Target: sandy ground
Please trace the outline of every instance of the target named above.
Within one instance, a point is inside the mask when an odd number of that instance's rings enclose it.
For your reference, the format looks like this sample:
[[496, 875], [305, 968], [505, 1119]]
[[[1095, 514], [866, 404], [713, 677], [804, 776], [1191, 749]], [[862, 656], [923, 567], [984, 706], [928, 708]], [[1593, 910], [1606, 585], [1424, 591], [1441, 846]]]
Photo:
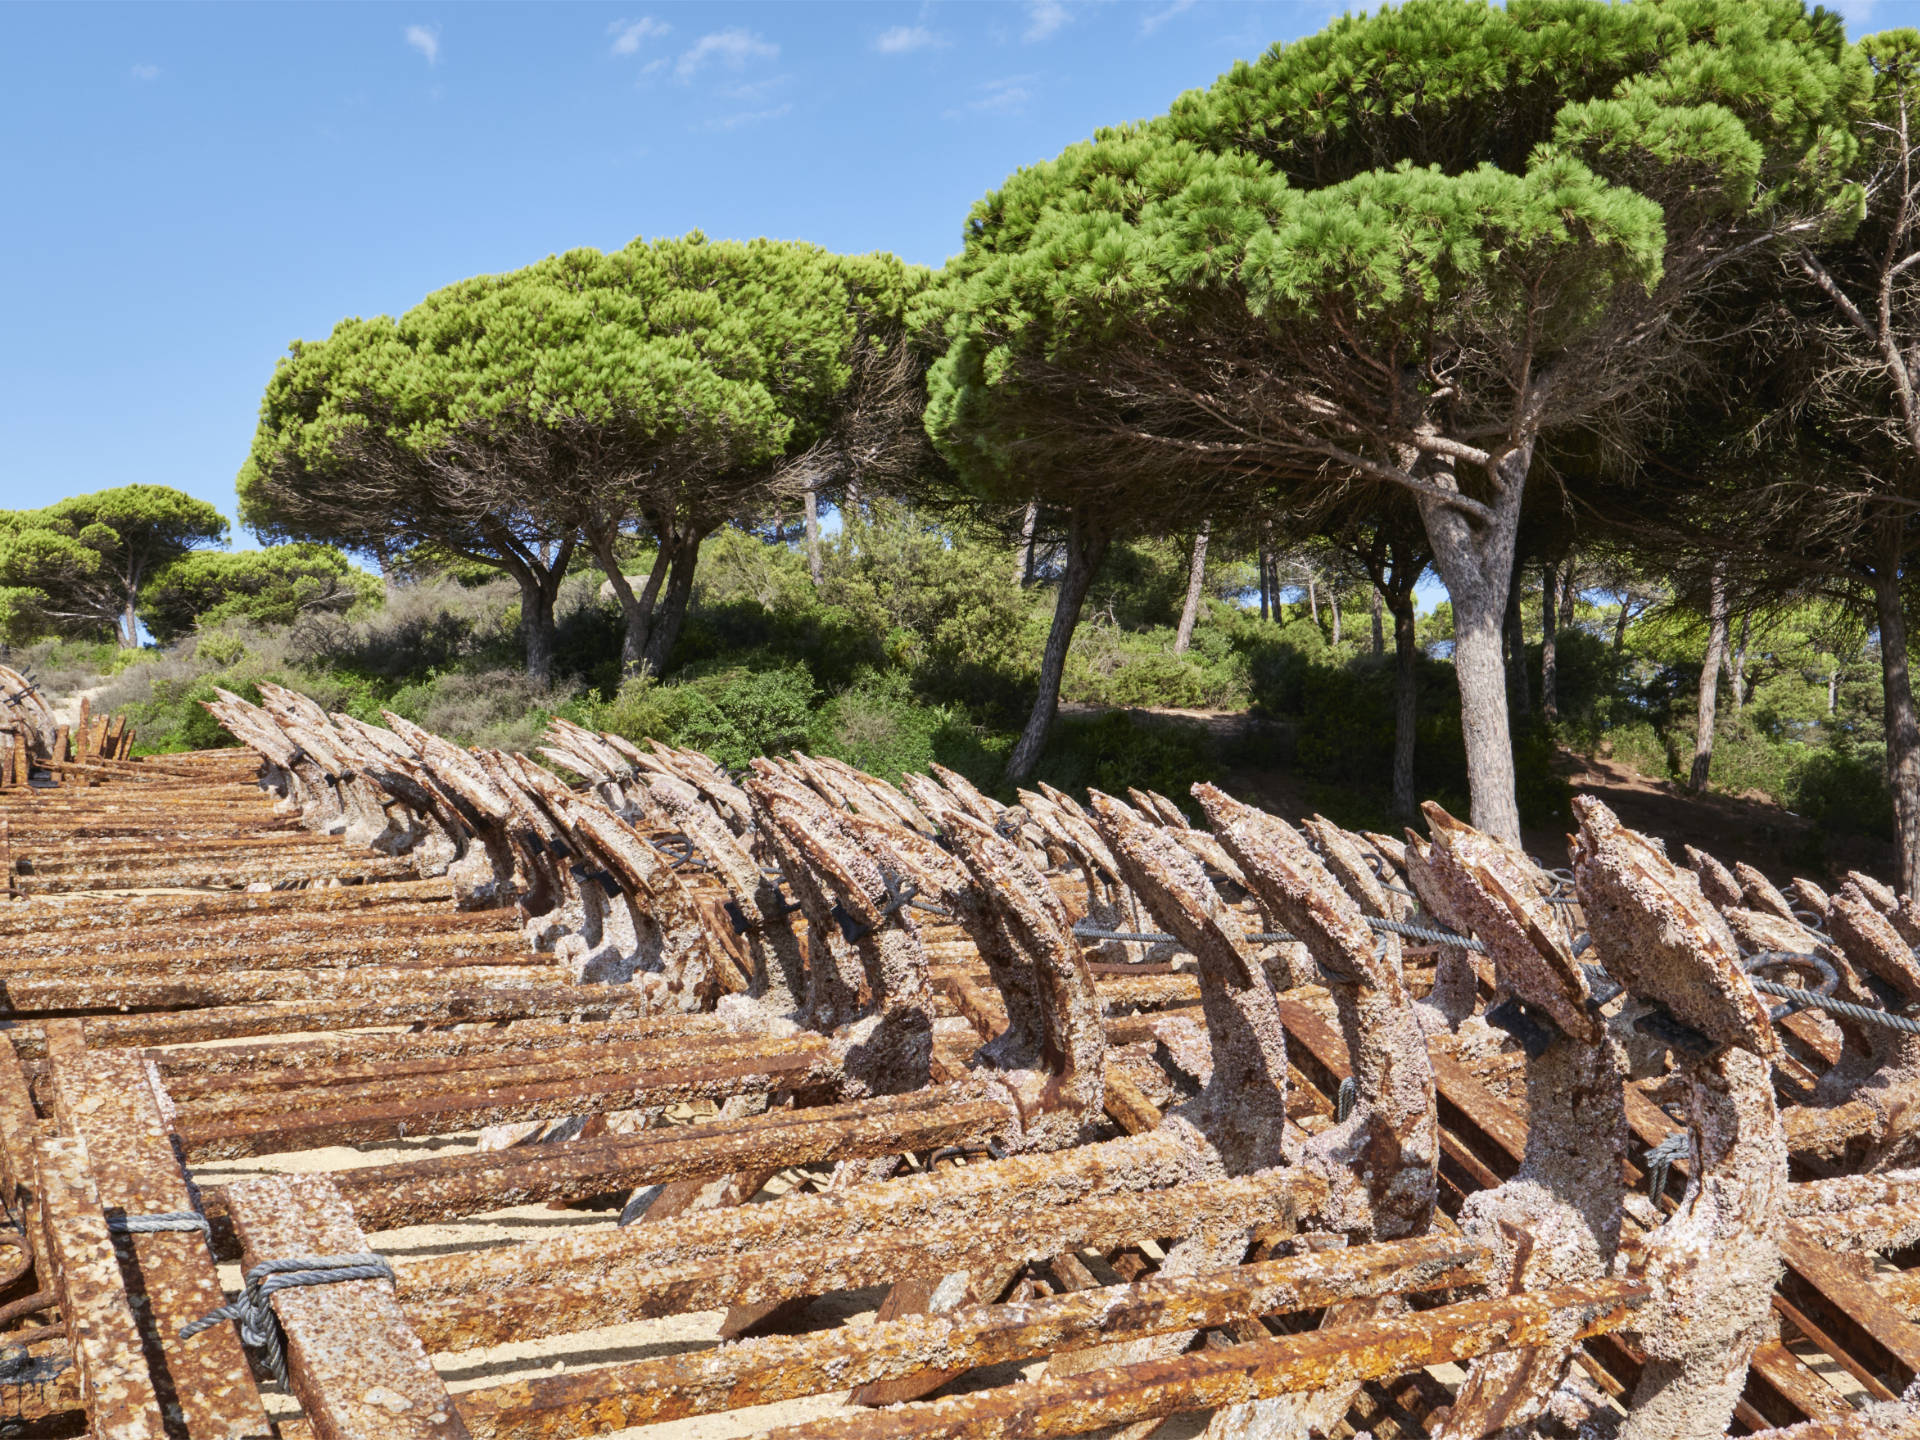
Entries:
[[[454, 1393], [539, 1375], [593, 1368], [717, 1346], [724, 1312], [715, 1310], [434, 1357], [441, 1374]], [[613, 1228], [618, 1212], [556, 1209], [540, 1204], [499, 1211], [450, 1223], [410, 1227], [370, 1237], [376, 1252], [401, 1260], [532, 1240], [561, 1232]], [[475, 1149], [479, 1137], [474, 1133], [207, 1163], [192, 1168], [197, 1182], [223, 1184], [260, 1174], [329, 1172]], [[846, 1404], [846, 1391], [777, 1404], [620, 1430], [613, 1437], [647, 1437], [651, 1440], [729, 1440], [823, 1416], [866, 1412]], [[818, 1299], [805, 1314], [802, 1328], [856, 1327], [872, 1323], [885, 1286]], [[948, 1393], [990, 1387], [1042, 1374], [1045, 1357], [1023, 1364], [1011, 1363], [976, 1371], [955, 1382]], [[1190, 1440], [1205, 1430], [1206, 1414], [1177, 1417], [1158, 1433], [1165, 1440]], [[300, 1413], [293, 1398], [270, 1388], [264, 1395], [275, 1419]], [[762, 1201], [806, 1181], [800, 1172], [786, 1172], [763, 1191]], [[242, 1285], [241, 1266], [232, 1262], [221, 1267], [221, 1282], [231, 1293]], [[690, 1110], [676, 1118], [696, 1119]]]

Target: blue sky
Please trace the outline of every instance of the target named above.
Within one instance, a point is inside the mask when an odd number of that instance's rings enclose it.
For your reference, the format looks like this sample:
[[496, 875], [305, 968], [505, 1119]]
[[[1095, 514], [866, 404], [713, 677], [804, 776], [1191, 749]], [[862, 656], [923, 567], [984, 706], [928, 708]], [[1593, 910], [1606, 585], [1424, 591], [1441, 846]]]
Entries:
[[[290, 340], [324, 335], [342, 315], [402, 311], [433, 288], [477, 272], [511, 269], [570, 246], [618, 247], [636, 235], [782, 236], [852, 251], [883, 248], [931, 265], [955, 251], [968, 205], [1017, 166], [1049, 156], [1099, 126], [1160, 112], [1174, 96], [1278, 41], [1314, 31], [1336, 11], [1322, 0], [1007, 0], [1003, 3], [483, 5], [402, 4], [0, 5], [0, 261], [8, 278], [0, 330], [0, 507], [138, 481], [171, 484], [233, 510], [233, 476], [246, 452], [262, 387]], [[1920, 1], [1845, 7], [1857, 28], [1915, 22]]]
[[228, 510], [264, 384], [290, 340], [324, 335], [343, 315], [401, 311], [435, 288], [473, 273], [511, 269], [572, 246], [619, 247], [637, 234], [800, 238], [850, 252], [881, 248], [935, 266], [956, 249], [969, 204], [1011, 172], [1107, 124], [1160, 112], [1175, 95], [1329, 18], [1325, 2], [1023, 0], [1019, 3], [460, 5], [422, 2], [388, 5], [11, 5], [0, 7], [0, 182], [6, 195], [0, 257], [9, 278], [0, 329], [0, 506], [16, 508], [135, 480], [177, 486]]

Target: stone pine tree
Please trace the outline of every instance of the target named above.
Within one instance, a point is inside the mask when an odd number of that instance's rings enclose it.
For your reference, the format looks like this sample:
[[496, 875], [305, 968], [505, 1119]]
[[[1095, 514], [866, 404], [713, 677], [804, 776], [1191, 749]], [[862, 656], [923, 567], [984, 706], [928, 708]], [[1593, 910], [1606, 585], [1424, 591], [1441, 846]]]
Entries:
[[208, 623], [236, 616], [263, 625], [289, 625], [304, 617], [320, 614], [340, 615], [381, 595], [381, 579], [356, 566], [339, 550], [317, 544], [297, 543], [240, 551], [195, 550], [160, 569], [147, 586], [140, 605], [141, 618], [157, 642], [167, 644]]
[[1920, 892], [1920, 734], [1910, 669], [1910, 629], [1905, 602], [1920, 529], [1920, 367], [1920, 159], [1913, 132], [1920, 33], [1901, 31], [1865, 38], [1857, 50], [1873, 74], [1872, 109], [1855, 128], [1862, 142], [1848, 170], [1859, 205], [1849, 220], [1794, 244], [1777, 264], [1746, 277], [1719, 302], [1742, 320], [1742, 333], [1712, 351], [1681, 407], [1654, 440], [1637, 485], [1598, 510], [1604, 523], [1637, 558], [1633, 572], [1680, 576], [1711, 625], [1701, 681], [1698, 778], [1706, 779], [1719, 656], [1726, 650], [1729, 613], [1774, 610], [1810, 596], [1878, 636], [1886, 756], [1904, 889]]
[[[604, 570], [626, 620], [622, 655], [628, 672], [663, 668], [687, 607], [702, 539], [730, 519], [762, 513], [817, 480], [823, 467], [855, 468], [891, 452], [877, 432], [904, 304], [923, 274], [886, 256], [842, 257], [805, 244], [710, 242], [697, 233], [677, 240], [638, 241], [613, 254], [577, 249], [510, 273], [479, 277], [440, 289], [398, 320], [346, 321], [326, 343], [296, 346], [271, 383], [254, 452], [240, 480], [244, 515], [259, 528], [378, 554], [427, 547], [504, 570], [520, 584], [528, 673], [543, 684], [551, 678], [554, 596], [581, 542]], [[637, 589], [624, 572], [624, 537], [637, 530], [654, 541], [656, 560]], [[917, 422], [890, 425], [926, 450]], [[849, 451], [837, 445], [844, 428], [861, 443]]]
[[1175, 513], [1194, 513], [1234, 484], [1291, 487], [1296, 509], [1333, 513], [1384, 487], [1413, 499], [1452, 604], [1474, 823], [1511, 840], [1519, 830], [1500, 643], [1518, 521], [1537, 445], [1555, 430], [1620, 431], [1662, 398], [1661, 381], [1693, 338], [1691, 302], [1724, 264], [1825, 228], [1869, 76], [1834, 18], [1781, 0], [1702, 0], [1593, 6], [1416, 0], [1396, 10], [1346, 18], [1180, 99], [1161, 120], [1109, 131], [1013, 178], [974, 209], [961, 258], [949, 266], [945, 372], [929, 417], [946, 445], [968, 430], [1009, 470], [1044, 454], [1077, 455], [1088, 492], [1181, 476], [1191, 491]]
[[264, 538], [329, 543], [376, 559], [384, 567], [424, 557], [447, 556], [505, 572], [521, 589], [520, 629], [527, 675], [542, 686], [552, 682], [555, 600], [577, 544], [578, 516], [553, 517], [552, 491], [543, 491], [522, 456], [477, 426], [450, 426], [436, 381], [437, 359], [414, 332], [387, 317], [343, 320], [324, 342], [295, 342], [267, 386], [251, 451], [237, 479], [241, 518]]
[[41, 510], [0, 512], [0, 625], [14, 638], [30, 638], [37, 633], [113, 634], [125, 649], [140, 645], [140, 612], [145, 594], [155, 575], [196, 548], [220, 543], [227, 535], [228, 523], [216, 507], [170, 487], [135, 484], [67, 498]]
[[[1850, 497], [1835, 508], [1816, 504], [1822, 530], [1833, 536], [1835, 515], [1844, 517], [1838, 534], [1851, 536], [1845, 572], [1870, 590], [1882, 664], [1884, 727], [1904, 890], [1920, 894], [1920, 725], [1910, 669], [1910, 632], [1903, 597], [1912, 580], [1906, 563], [1920, 537], [1914, 509], [1920, 501], [1920, 132], [1920, 32], [1908, 29], [1865, 38], [1860, 47], [1875, 76], [1873, 111], [1860, 128], [1865, 141], [1856, 174], [1864, 204], [1862, 224], [1848, 233], [1812, 238], [1797, 249], [1792, 261], [1803, 288], [1788, 312], [1811, 353], [1809, 415], [1819, 446], [1848, 465]], [[1777, 531], [1797, 551], [1809, 548], [1790, 531]]]

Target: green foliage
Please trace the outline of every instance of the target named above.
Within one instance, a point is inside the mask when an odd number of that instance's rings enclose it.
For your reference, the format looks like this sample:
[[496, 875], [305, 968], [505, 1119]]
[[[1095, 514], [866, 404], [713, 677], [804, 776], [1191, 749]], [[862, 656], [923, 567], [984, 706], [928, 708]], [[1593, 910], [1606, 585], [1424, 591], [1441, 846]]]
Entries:
[[1784, 797], [1793, 810], [1813, 820], [1827, 837], [1862, 836], [1882, 840], [1892, 835], [1894, 827], [1892, 799], [1886, 779], [1885, 756], [1882, 747], [1851, 744], [1841, 739], [1806, 756], [1791, 775]]
[[[1286, 764], [1312, 787], [1317, 801], [1346, 819], [1385, 823], [1389, 804], [1394, 733], [1393, 656], [1344, 658], [1327, 645], [1319, 628], [1303, 619], [1278, 628], [1248, 624], [1242, 631], [1253, 701], [1260, 712], [1283, 722]], [[1415, 789], [1422, 798], [1434, 798], [1451, 810], [1463, 810], [1468, 800], [1466, 756], [1453, 666], [1421, 655], [1416, 660]], [[1568, 815], [1569, 788], [1555, 772], [1553, 740], [1543, 731], [1516, 726], [1514, 741], [1517, 797], [1523, 819], [1530, 824], [1556, 823]]]
[[1076, 795], [1089, 787], [1123, 795], [1128, 786], [1157, 790], [1198, 816], [1188, 791], [1195, 781], [1218, 779], [1220, 762], [1208, 737], [1198, 726], [1131, 716], [1115, 710], [1095, 717], [1065, 716], [1059, 721], [1036, 770], [1036, 778]]
[[815, 717], [819, 692], [804, 665], [792, 664], [764, 671], [733, 665], [664, 685], [644, 676], [626, 682], [611, 702], [585, 708], [586, 722], [637, 741], [649, 738], [700, 749], [725, 766], [738, 769], [754, 757], [804, 748]]
[[345, 613], [376, 600], [382, 590], [381, 579], [353, 565], [341, 552], [322, 545], [302, 543], [245, 551], [194, 551], [167, 565], [154, 577], [142, 602], [142, 618], [155, 639], [164, 644], [182, 636], [198, 625], [237, 617], [260, 624], [289, 625], [309, 612]]
[[480, 672], [453, 671], [398, 688], [383, 706], [455, 742], [521, 750], [531, 754], [550, 719], [570, 700], [569, 686], [540, 687], [518, 671], [506, 668]]
[[931, 762], [939, 762], [987, 788], [994, 787], [1004, 763], [1009, 738], [983, 731], [970, 722], [964, 710], [954, 705], [930, 705], [915, 698], [901, 673], [873, 674], [823, 705], [810, 731], [807, 749], [814, 753], [832, 756], [892, 781], [907, 771], [926, 773]]
[[92, 638], [115, 633], [124, 647], [138, 644], [137, 617], [153, 577], [198, 546], [221, 542], [228, 524], [215, 507], [166, 486], [131, 485], [67, 498], [41, 510], [0, 512], [0, 640], [21, 644], [51, 633]]
[[[398, 319], [344, 320], [326, 341], [294, 344], [268, 385], [252, 450], [238, 480], [242, 514], [260, 533], [338, 543], [359, 553], [424, 552], [509, 571], [525, 583], [567, 568], [572, 543], [583, 538], [610, 575], [624, 574], [622, 528], [641, 522], [679, 557], [647, 655], [661, 669], [678, 623], [690, 545], [731, 518], [774, 501], [774, 466], [821, 442], [850, 401], [861, 366], [887, 354], [903, 307], [927, 274], [886, 255], [844, 257], [795, 241], [710, 242], [698, 232], [680, 239], [638, 240], [611, 254], [580, 248], [507, 274], [478, 276], [438, 290]], [[545, 622], [530, 614], [530, 641]]]

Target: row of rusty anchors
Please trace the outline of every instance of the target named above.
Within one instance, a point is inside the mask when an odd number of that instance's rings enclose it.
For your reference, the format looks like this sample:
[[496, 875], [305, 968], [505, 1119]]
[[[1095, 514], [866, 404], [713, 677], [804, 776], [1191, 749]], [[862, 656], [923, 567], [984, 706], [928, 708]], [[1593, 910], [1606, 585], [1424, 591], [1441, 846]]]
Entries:
[[420, 852], [423, 870], [447, 873], [463, 908], [519, 907], [530, 944], [561, 956], [576, 981], [616, 980], [635, 983], [660, 1010], [709, 1010], [720, 991], [722, 958], [695, 903], [666, 857], [593, 796], [577, 794], [546, 769], [516, 753], [462, 749], [387, 711], [388, 729], [339, 714], [329, 716], [311, 701], [275, 686], [262, 686], [264, 707], [225, 693], [208, 707], [243, 741], [300, 783], [302, 809], [330, 828], [333, 815], [355, 817], [341, 826], [350, 840]]
[[[1486, 1355], [1475, 1361], [1433, 1434], [1446, 1440], [1541, 1434], [1715, 1440], [1725, 1433], [1757, 1344], [1768, 1335], [1771, 1298], [1781, 1269], [1778, 1233], [1788, 1208], [1787, 1148], [1769, 1069], [1780, 1048], [1767, 1011], [1742, 971], [1740, 946], [1691, 873], [1669, 862], [1658, 844], [1624, 827], [1602, 803], [1582, 796], [1574, 802], [1580, 829], [1572, 844], [1574, 896], [1586, 918], [1590, 948], [1575, 946], [1554, 907], [1560, 887], [1525, 854], [1426, 805], [1430, 837], [1409, 836], [1403, 851], [1372, 835], [1375, 853], [1400, 863], [1434, 929], [1460, 934], [1467, 943], [1441, 947], [1435, 986], [1456, 986], [1441, 1013], [1456, 1033], [1435, 1040], [1465, 1054], [1483, 1048], [1489, 1021], [1525, 1059], [1527, 1128], [1522, 1165], [1506, 1182], [1469, 1197], [1459, 1217], [1463, 1231], [1492, 1252], [1490, 1284], [1517, 1295], [1623, 1272], [1647, 1283], [1651, 1297], [1622, 1334], [1646, 1358], [1633, 1391], [1612, 1403], [1571, 1364], [1571, 1340]], [[1672, 1066], [1663, 1094], [1684, 1118], [1686, 1191], [1671, 1215], [1626, 1206], [1627, 1115], [1625, 1087], [1635, 1068]], [[1444, 973], [1447, 964], [1467, 965], [1476, 951], [1491, 961], [1493, 1002], [1480, 1017], [1461, 1017], [1460, 998], [1483, 987]]]
[[[1688, 846], [1688, 856], [1704, 893], [1717, 907], [1756, 972], [1770, 971], [1854, 1008], [1829, 1016], [1790, 997], [1780, 1016], [1788, 1034], [1812, 1060], [1828, 1062], [1816, 1081], [1799, 1084], [1785, 1113], [1790, 1148], [1798, 1155], [1857, 1173], [1884, 1173], [1920, 1165], [1920, 1036], [1900, 1027], [1920, 998], [1920, 965], [1913, 945], [1920, 940], [1920, 913], [1914, 902], [1856, 870], [1832, 895], [1806, 879], [1794, 881], [1796, 905], [1753, 868], [1739, 863], [1730, 871], [1707, 853]], [[1860, 1011], [1900, 1018], [1887, 1025]], [[1784, 1086], [1805, 1075], [1775, 1077]]]
[[[885, 1182], [870, 1168], [859, 1185], [822, 1196], [789, 1196], [725, 1216], [690, 1214], [609, 1234], [569, 1236], [505, 1252], [418, 1263], [403, 1270], [400, 1284], [430, 1343], [549, 1332], [551, 1325], [634, 1315], [673, 1270], [701, 1260], [702, 1299], [758, 1301], [840, 1287], [882, 1262], [932, 1267], [983, 1296], [1021, 1262], [1070, 1249], [1094, 1202], [1101, 1227], [1124, 1225], [1130, 1211], [1152, 1236], [1180, 1235], [1166, 1275], [1236, 1263], [1286, 1194], [1313, 1214], [1371, 1215], [1369, 1203], [1327, 1199], [1330, 1188], [1367, 1189], [1337, 1164], [1286, 1166], [1284, 1041], [1271, 987], [1186, 850], [1167, 845], [1182, 873], [1157, 882], [1179, 885], [1216, 936], [1206, 939], [1200, 981], [1212, 1050], [1207, 1085], [1150, 1133], [1085, 1145], [1099, 1114], [1104, 1039], [1091, 978], [1060, 901], [1017, 842], [930, 791], [915, 795], [915, 808], [942, 832], [946, 847], [911, 826], [828, 805], [797, 763], [762, 762], [746, 784], [761, 836], [775, 846], [808, 920], [808, 1012], [839, 1019], [849, 1073], [864, 1065], [871, 1084], [920, 1083], [925, 1025], [913, 898], [940, 906], [974, 937], [1016, 1020], [949, 1093], [997, 1098], [1002, 1120], [995, 1147], [1016, 1154]], [[1153, 884], [1167, 866], [1156, 827], [1118, 817], [1108, 839], [1138, 863], [1131, 885]], [[1366, 1099], [1332, 1144], [1375, 1123], [1371, 1083]], [[1416, 1209], [1431, 1205], [1431, 1145], [1415, 1196]], [[1373, 957], [1371, 936], [1343, 937], [1362, 966]], [[1181, 1198], [1173, 1210], [1146, 1201], [1173, 1188]], [[1431, 1134], [1431, 1090], [1417, 1109]], [[1283, 1177], [1236, 1189], [1233, 1177]]]
[[[1206, 1093], [1165, 1131], [1193, 1123], [1218, 1166], [1243, 1171], [1288, 1160], [1326, 1179], [1326, 1199], [1307, 1220], [1355, 1239], [1418, 1232], [1430, 1218], [1437, 1130], [1421, 1025], [1403, 985], [1396, 939], [1373, 937], [1367, 918], [1404, 918], [1407, 909], [1375, 882], [1360, 840], [1322, 821], [1309, 822], [1312, 843], [1283, 823], [1204, 789], [1198, 795], [1220, 833], [1208, 848], [1151, 808], [1096, 795], [1088, 822], [1117, 879], [1141, 897], [1153, 916], [1199, 957], [1210, 1050]], [[1470, 1206], [1464, 1222], [1497, 1258], [1499, 1282], [1515, 1293], [1606, 1275], [1619, 1251], [1625, 1144], [1622, 1049], [1591, 1001], [1583, 975], [1546, 903], [1552, 885], [1527, 858], [1430, 808], [1433, 837], [1418, 852], [1422, 879], [1455, 926], [1491, 953], [1502, 1022], [1529, 1041], [1529, 1147], [1520, 1173]], [[1283, 1086], [1256, 1077], [1284, 1075], [1284, 1044], [1276, 1016], [1261, 1026], [1251, 943], [1200, 862], [1204, 854], [1223, 878], [1252, 891], [1263, 913], [1301, 938], [1329, 985], [1355, 1064], [1356, 1104], [1344, 1122], [1287, 1149]], [[1452, 1436], [1489, 1433], [1594, 1402], [1584, 1386], [1564, 1395], [1571, 1343], [1502, 1353], [1476, 1365], [1444, 1425]], [[1262, 1403], [1217, 1419], [1220, 1434], [1279, 1434], [1327, 1427], [1342, 1415], [1352, 1394], [1337, 1387], [1314, 1396]], [[845, 822], [874, 848], [888, 842], [921, 860], [917, 882], [963, 917], [966, 893], [936, 878], [945, 853], [914, 830], [855, 815]], [[1171, 1259], [1174, 1272], [1235, 1262], [1233, 1236], [1188, 1238]], [[1713, 1409], [1695, 1373], [1659, 1387], [1666, 1403], [1635, 1406], [1657, 1424], [1676, 1398]], [[948, 832], [966, 812], [927, 781], [912, 796]], [[1132, 1350], [1177, 1350], [1179, 1337], [1165, 1337]], [[1709, 1343], [1713, 1361], [1743, 1374], [1744, 1355], [1735, 1364]], [[869, 895], [894, 897], [898, 881], [883, 880]], [[810, 834], [831, 828], [830, 814], [815, 813]], [[796, 874], [805, 864], [790, 852], [782, 857]], [[1283, 1097], [1263, 1114], [1260, 1096]]]
[[[1575, 892], [1588, 923], [1592, 951], [1616, 985], [1589, 978], [1550, 903], [1558, 887], [1529, 857], [1427, 805], [1430, 837], [1412, 836], [1400, 856], [1372, 836], [1374, 855], [1407, 863], [1424, 908], [1467, 942], [1452, 949], [1492, 961], [1490, 1020], [1525, 1057], [1527, 1129], [1522, 1165], [1508, 1181], [1468, 1198], [1459, 1225], [1490, 1253], [1489, 1285], [1519, 1296], [1626, 1271], [1648, 1283], [1652, 1298], [1624, 1333], [1646, 1357], [1637, 1386], [1618, 1406], [1608, 1401], [1571, 1365], [1573, 1338], [1485, 1355], [1476, 1361], [1432, 1433], [1446, 1439], [1571, 1433], [1708, 1440], [1725, 1432], [1755, 1347], [1768, 1333], [1770, 1299], [1780, 1271], [1778, 1233], [1788, 1206], [1787, 1153], [1769, 1071], [1779, 1047], [1766, 1010], [1743, 975], [1739, 947], [1691, 874], [1667, 862], [1658, 846], [1622, 826], [1602, 804], [1582, 798], [1573, 852]], [[1687, 1190], [1673, 1213], [1625, 1244], [1625, 1184], [1628, 1041], [1645, 1050], [1649, 1033], [1672, 1054], [1668, 1096], [1685, 1112]], [[1354, 838], [1315, 821], [1309, 829], [1324, 854], [1348, 853], [1340, 877], [1359, 895], [1369, 895]], [[1390, 894], [1383, 888], [1369, 897], [1376, 916]]]
[[[52, 756], [59, 728], [57, 718], [36, 681], [12, 667], [0, 663], [0, 730], [10, 730], [22, 740], [29, 758], [44, 760]], [[26, 784], [25, 776], [17, 783]]]

